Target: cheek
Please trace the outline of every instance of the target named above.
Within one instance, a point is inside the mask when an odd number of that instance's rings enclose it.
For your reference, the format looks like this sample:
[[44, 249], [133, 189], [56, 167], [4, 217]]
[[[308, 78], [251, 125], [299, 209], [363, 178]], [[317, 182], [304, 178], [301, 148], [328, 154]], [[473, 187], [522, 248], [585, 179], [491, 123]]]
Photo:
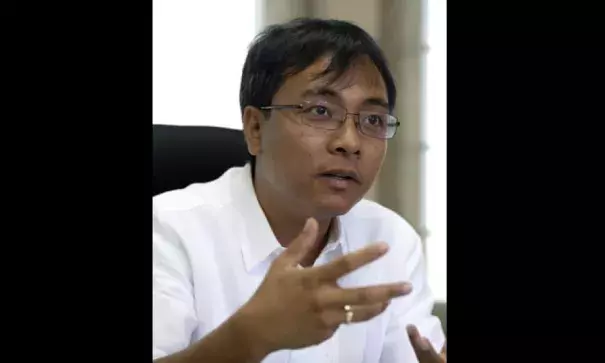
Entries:
[[271, 172], [274, 178], [291, 185], [284, 179], [294, 179], [290, 182], [305, 181], [304, 175], [311, 173], [315, 159], [314, 155], [321, 146], [325, 139], [313, 132], [313, 130], [306, 127], [294, 124], [289, 120], [275, 120], [282, 123], [273, 128], [263, 135], [263, 151], [265, 154], [265, 158], [271, 165]]
[[386, 155], [387, 143], [383, 141], [376, 142], [370, 143], [366, 149], [365, 162], [366, 160], [366, 170], [367, 170], [376, 174], [381, 167], [383, 162]]
[[314, 156], [316, 148], [320, 145], [321, 139], [303, 129], [291, 129], [280, 132], [280, 139], [275, 141], [273, 153], [274, 157], [274, 166], [275, 178], [281, 186], [286, 188], [291, 191], [296, 190], [297, 195], [307, 195], [309, 184], [309, 175], [313, 174], [316, 157]]
[[316, 131], [307, 127], [300, 125], [288, 125], [280, 130], [280, 138], [276, 144], [278, 144], [280, 149], [278, 152], [282, 153], [282, 156], [290, 159], [292, 162], [291, 168], [295, 169], [304, 169], [306, 165], [312, 164], [314, 159], [314, 155], [321, 147], [325, 140], [325, 138], [318, 135]]

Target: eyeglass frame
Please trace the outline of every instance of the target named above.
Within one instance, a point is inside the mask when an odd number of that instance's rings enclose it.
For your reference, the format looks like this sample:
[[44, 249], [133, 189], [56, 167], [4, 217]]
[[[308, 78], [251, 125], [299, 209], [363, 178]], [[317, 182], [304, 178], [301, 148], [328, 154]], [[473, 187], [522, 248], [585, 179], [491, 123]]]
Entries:
[[[305, 123], [305, 125], [319, 129], [328, 130], [332, 131], [336, 130], [340, 127], [345, 123], [348, 115], [358, 116], [354, 120], [357, 130], [362, 134], [369, 137], [374, 138], [381, 140], [388, 140], [393, 138], [396, 134], [399, 127], [401, 123], [398, 118], [388, 113], [383, 113], [395, 119], [395, 129], [393, 133], [390, 137], [379, 137], [368, 135], [362, 131], [362, 128], [360, 124], [360, 113], [353, 113], [349, 112], [346, 108], [339, 106], [338, 107], [342, 108], [345, 112], [338, 128], [332, 129], [328, 129], [316, 127], [309, 125]], [[299, 104], [279, 105], [260, 106], [259, 109], [265, 111], [277, 110], [292, 109], [304, 109], [304, 103]], [[393, 126], [393, 124], [389, 125], [386, 126]]]

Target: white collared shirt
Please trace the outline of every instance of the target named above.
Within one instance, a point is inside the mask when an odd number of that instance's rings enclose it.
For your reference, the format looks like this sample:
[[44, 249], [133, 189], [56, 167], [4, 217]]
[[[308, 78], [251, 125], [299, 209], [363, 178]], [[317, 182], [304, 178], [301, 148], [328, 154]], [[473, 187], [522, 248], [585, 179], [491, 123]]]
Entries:
[[[284, 249], [277, 241], [263, 212], [258, 203], [250, 175], [250, 165], [229, 169], [223, 176], [212, 182], [192, 185], [184, 189], [164, 193], [153, 198], [153, 359], [182, 350], [219, 326], [251, 297], [261, 282], [271, 263]], [[338, 218], [333, 236], [314, 264], [321, 265], [373, 242], [384, 241], [390, 244], [390, 251], [382, 258], [342, 278], [338, 283], [344, 287], [355, 287], [383, 283], [409, 281], [414, 286], [411, 294], [394, 300], [384, 313], [367, 322], [341, 326], [332, 337], [319, 345], [297, 350], [281, 350], [268, 355], [262, 363], [409, 363], [417, 361], [406, 332], [407, 324], [415, 324], [423, 335], [429, 339], [438, 352], [442, 349], [445, 339], [439, 320], [431, 315], [433, 300], [427, 281], [421, 243], [417, 234], [399, 215], [371, 201], [362, 200], [346, 214]]]

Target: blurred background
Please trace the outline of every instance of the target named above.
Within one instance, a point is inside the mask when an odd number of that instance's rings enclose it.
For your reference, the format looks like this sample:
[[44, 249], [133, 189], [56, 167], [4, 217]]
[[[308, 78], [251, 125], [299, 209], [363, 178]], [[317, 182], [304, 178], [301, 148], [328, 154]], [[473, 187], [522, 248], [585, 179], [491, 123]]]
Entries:
[[446, 249], [446, 15], [446, 0], [230, 0], [212, 1], [190, 0], [153, 0], [153, 124], [208, 125], [242, 129], [239, 105], [239, 91], [241, 72], [249, 43], [264, 26], [302, 16], [343, 19], [357, 23], [375, 38], [387, 55], [398, 86], [398, 98], [395, 113], [403, 124], [395, 138], [390, 141], [387, 158], [380, 175], [367, 197], [400, 213], [416, 229], [423, 239], [427, 258], [429, 281], [437, 299], [446, 302]]

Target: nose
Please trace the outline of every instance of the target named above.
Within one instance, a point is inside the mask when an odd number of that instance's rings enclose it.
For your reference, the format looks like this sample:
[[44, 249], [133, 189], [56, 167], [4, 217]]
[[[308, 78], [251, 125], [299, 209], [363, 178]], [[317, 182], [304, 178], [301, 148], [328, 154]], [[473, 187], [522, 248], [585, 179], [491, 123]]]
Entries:
[[348, 114], [345, 120], [339, 129], [335, 131], [329, 145], [331, 153], [347, 155], [353, 155], [360, 156], [361, 142], [359, 132], [357, 128], [356, 119], [357, 116], [353, 114]]

